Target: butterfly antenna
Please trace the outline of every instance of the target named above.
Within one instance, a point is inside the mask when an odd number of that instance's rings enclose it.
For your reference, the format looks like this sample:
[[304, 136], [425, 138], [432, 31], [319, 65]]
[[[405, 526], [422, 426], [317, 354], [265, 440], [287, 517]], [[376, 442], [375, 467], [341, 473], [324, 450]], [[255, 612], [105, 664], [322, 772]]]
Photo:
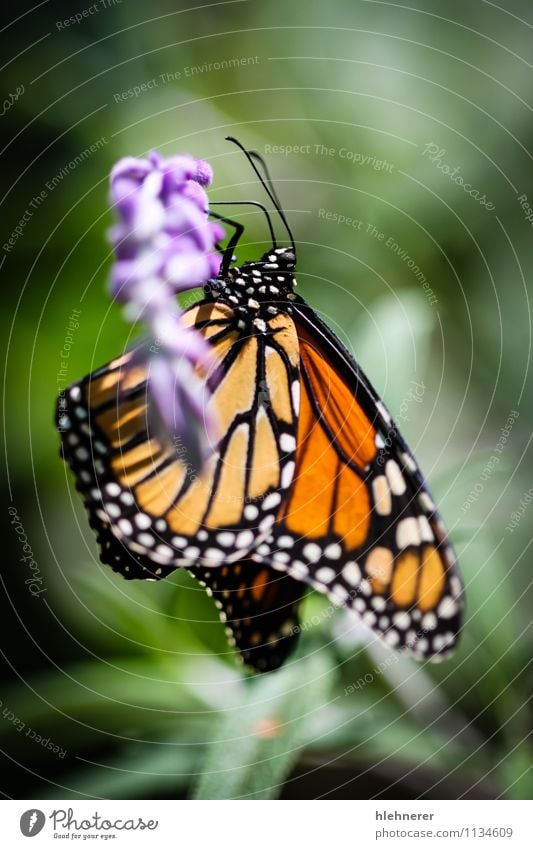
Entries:
[[277, 244], [274, 232], [272, 221], [268, 211], [264, 205], [259, 202], [253, 201], [222, 201], [220, 202], [211, 202], [209, 206], [230, 205], [249, 205], [254, 206], [262, 210], [266, 218], [273, 247], [276, 248]]
[[272, 195], [275, 199], [279, 208], [281, 205], [279, 198], [275, 189], [274, 183], [267, 165], [264, 159], [258, 152], [253, 150], [248, 150], [250, 155], [262, 168], [265, 180]]
[[275, 207], [277, 212], [281, 219], [289, 236], [291, 243], [291, 247], [295, 248], [295, 240], [292, 232], [275, 191], [273, 191], [269, 185], [271, 181], [270, 176], [266, 179], [260, 172], [250, 152], [234, 137], [229, 136], [225, 138], [236, 145], [245, 155], [248, 161], [262, 185]]

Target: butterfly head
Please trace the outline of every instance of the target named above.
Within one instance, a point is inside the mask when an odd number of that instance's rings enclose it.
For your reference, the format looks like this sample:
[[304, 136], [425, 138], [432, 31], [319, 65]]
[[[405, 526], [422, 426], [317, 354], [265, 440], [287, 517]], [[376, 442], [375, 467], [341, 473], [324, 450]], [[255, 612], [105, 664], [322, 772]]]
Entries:
[[263, 255], [260, 260], [247, 262], [239, 266], [231, 266], [225, 275], [221, 274], [217, 279], [209, 281], [209, 291], [213, 298], [225, 301], [234, 309], [240, 312], [254, 315], [265, 312], [270, 315], [278, 312], [276, 304], [295, 300], [294, 289], [296, 282], [294, 278], [295, 254], [293, 247], [272, 249]]
[[277, 269], [281, 272], [293, 272], [295, 268], [296, 259], [294, 247], [290, 246], [289, 247], [272, 249], [263, 255], [261, 261], [267, 270], [269, 268], [273, 270]]

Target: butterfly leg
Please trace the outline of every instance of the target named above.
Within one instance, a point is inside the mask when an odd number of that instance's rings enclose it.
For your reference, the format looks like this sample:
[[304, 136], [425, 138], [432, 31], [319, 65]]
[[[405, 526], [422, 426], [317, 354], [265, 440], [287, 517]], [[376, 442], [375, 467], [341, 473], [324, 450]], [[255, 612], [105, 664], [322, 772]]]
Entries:
[[223, 256], [221, 270], [221, 274], [225, 277], [227, 273], [233, 257], [234, 251], [245, 229], [241, 223], [234, 221], [210, 210], [209, 213], [212, 217], [222, 222], [227, 226], [234, 228], [234, 232], [223, 252]]

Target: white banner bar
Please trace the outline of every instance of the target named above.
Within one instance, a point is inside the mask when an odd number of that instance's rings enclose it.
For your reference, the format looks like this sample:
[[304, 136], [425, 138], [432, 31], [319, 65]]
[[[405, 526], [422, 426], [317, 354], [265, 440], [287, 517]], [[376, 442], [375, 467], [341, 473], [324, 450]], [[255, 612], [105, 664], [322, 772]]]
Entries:
[[349, 801], [47, 801], [3, 801], [0, 806], [2, 845], [8, 847], [56, 847], [66, 841], [86, 845], [131, 847], [215, 847], [219, 849], [236, 849], [246, 843], [257, 849], [285, 849], [291, 842], [306, 847], [335, 847], [341, 849], [366, 849], [370, 846], [419, 848], [491, 846], [529, 849], [533, 846], [532, 825], [533, 804], [528, 801], [389, 801], [383, 802]]

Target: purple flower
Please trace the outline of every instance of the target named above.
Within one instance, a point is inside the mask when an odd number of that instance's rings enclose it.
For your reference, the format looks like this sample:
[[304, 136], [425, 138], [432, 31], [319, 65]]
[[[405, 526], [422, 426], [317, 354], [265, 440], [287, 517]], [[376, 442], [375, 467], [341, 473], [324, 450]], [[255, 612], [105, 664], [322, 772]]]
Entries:
[[188, 449], [188, 460], [193, 468], [198, 467], [208, 451], [209, 422], [205, 421], [207, 384], [198, 376], [197, 367], [208, 369], [211, 359], [211, 347], [197, 331], [184, 326], [176, 297], [177, 293], [202, 285], [220, 271], [220, 257], [214, 246], [225, 236], [222, 227], [208, 219], [208, 199], [204, 188], [212, 182], [212, 169], [207, 163], [183, 154], [164, 159], [155, 151], [145, 158], [124, 157], [111, 170], [111, 200], [119, 221], [109, 233], [116, 257], [111, 276], [110, 289], [112, 296], [125, 305], [126, 318], [133, 322], [141, 320], [146, 323], [152, 343], [142, 347], [140, 355], [148, 368], [149, 396], [153, 402], [152, 419], [163, 427], [172, 439]]

